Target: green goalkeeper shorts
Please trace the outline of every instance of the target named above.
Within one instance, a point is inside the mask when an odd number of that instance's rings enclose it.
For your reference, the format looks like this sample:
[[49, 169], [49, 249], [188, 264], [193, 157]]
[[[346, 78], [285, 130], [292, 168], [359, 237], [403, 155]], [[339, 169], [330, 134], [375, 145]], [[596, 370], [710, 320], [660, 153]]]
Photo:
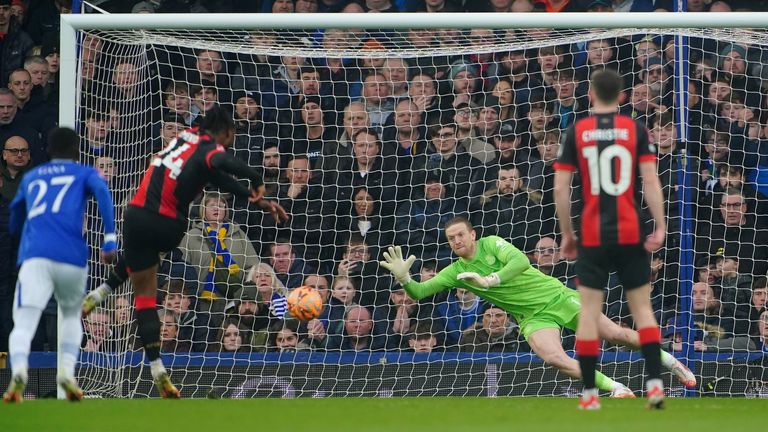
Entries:
[[546, 328], [567, 328], [574, 330], [577, 328], [580, 309], [580, 298], [577, 291], [569, 289], [565, 289], [560, 296], [536, 314], [524, 320], [520, 323], [521, 331], [527, 341], [529, 335], [538, 330]]

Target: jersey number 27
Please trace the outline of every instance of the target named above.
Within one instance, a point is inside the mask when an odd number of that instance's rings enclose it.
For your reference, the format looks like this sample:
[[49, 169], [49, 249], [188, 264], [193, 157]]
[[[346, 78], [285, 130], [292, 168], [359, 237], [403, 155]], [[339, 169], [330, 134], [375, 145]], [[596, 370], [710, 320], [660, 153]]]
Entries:
[[[37, 179], [31, 182], [26, 189], [29, 196], [35, 195], [27, 217], [31, 219], [44, 213], [48, 210], [54, 214], [59, 212], [65, 196], [75, 179], [74, 175], [65, 175], [61, 176], [56, 176], [52, 177], [47, 181], [43, 179]], [[48, 191], [50, 187], [60, 187], [54, 198], [52, 203], [49, 202]]]
[[[628, 149], [617, 144], [613, 144], [600, 151], [596, 145], [588, 146], [582, 148], [582, 155], [587, 160], [588, 172], [590, 183], [590, 193], [593, 195], [599, 195], [601, 190], [607, 194], [613, 196], [619, 196], [626, 192], [631, 183], [632, 161], [632, 155]], [[615, 167], [618, 175], [618, 179], [614, 180], [613, 169]]]

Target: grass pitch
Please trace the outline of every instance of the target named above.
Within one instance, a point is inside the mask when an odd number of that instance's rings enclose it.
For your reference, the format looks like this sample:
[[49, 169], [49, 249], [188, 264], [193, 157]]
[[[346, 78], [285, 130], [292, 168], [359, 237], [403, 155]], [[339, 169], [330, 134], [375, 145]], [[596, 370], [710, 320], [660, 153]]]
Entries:
[[667, 400], [667, 409], [662, 411], [647, 411], [644, 407], [645, 399], [625, 400], [602, 398], [603, 410], [584, 412], [576, 410], [577, 398], [428, 398], [379, 398], [196, 400], [86, 400], [80, 403], [51, 400], [28, 401], [20, 405], [0, 405], [0, 431], [84, 431], [129, 432], [152, 431], [262, 431], [266, 432], [289, 431], [293, 432], [314, 431], [353, 432], [388, 431], [402, 432], [539, 431], [575, 432], [580, 431], [645, 432], [668, 431], [750, 431], [765, 430], [765, 413], [768, 408], [768, 401], [757, 399], [696, 398]]

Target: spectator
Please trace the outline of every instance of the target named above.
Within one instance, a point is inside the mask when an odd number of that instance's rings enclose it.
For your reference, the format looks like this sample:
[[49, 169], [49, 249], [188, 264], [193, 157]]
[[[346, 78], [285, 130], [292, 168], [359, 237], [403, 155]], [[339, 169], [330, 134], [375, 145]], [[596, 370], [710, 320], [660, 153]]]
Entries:
[[292, 244], [288, 239], [280, 236], [270, 247], [270, 257], [271, 264], [277, 279], [289, 290], [299, 287], [305, 275], [316, 273], [316, 270], [302, 259], [297, 257]]
[[342, 252], [341, 259], [336, 266], [335, 275], [351, 277], [358, 289], [359, 295], [357, 302], [364, 306], [380, 305], [386, 303], [394, 283], [388, 272], [381, 272], [377, 260], [371, 258], [378, 256], [378, 248], [376, 256], [371, 253], [371, 246], [360, 236], [352, 234], [347, 241]]
[[174, 114], [182, 119], [184, 124], [188, 126], [192, 124], [190, 89], [187, 83], [179, 81], [170, 81], [163, 90], [163, 110], [164, 114]]
[[209, 302], [219, 299], [233, 299], [238, 297], [236, 291], [242, 288], [246, 275], [243, 269], [249, 268], [259, 263], [259, 259], [252, 245], [238, 224], [231, 222], [229, 204], [226, 197], [217, 192], [208, 192], [203, 197], [200, 207], [199, 219], [187, 233], [180, 244], [184, 246], [184, 260], [194, 267], [201, 269], [198, 277], [201, 288], [200, 297]]
[[[262, 313], [261, 306], [265, 304], [261, 301], [258, 287], [249, 279], [243, 287], [238, 301], [235, 306], [234, 314], [237, 318], [237, 326], [252, 334], [255, 331], [268, 327], [269, 320]], [[249, 343], [251, 339], [245, 339], [245, 343]]]
[[39, 137], [39, 133], [27, 123], [28, 119], [21, 118], [18, 114], [17, 102], [13, 93], [8, 88], [0, 88], [0, 142], [5, 142], [9, 137], [16, 136], [22, 137], [28, 143], [31, 158], [33, 164], [38, 164], [48, 160], [47, 153]]
[[20, 184], [24, 172], [31, 167], [30, 162], [30, 152], [29, 145], [23, 137], [17, 136], [12, 136], [5, 140], [3, 150], [3, 158], [4, 164], [0, 165], [0, 195], [9, 202], [12, 201]]
[[184, 279], [175, 278], [169, 280], [161, 289], [164, 293], [164, 298], [162, 304], [163, 309], [172, 312], [176, 317], [178, 339], [184, 341], [192, 341], [194, 326], [196, 316], [193, 295], [196, 299], [196, 284], [193, 280], [190, 284], [185, 283]]
[[22, 23], [16, 21], [16, 19], [11, 17], [11, 0], [0, 0], [0, 34], [6, 35], [0, 41], [0, 82], [7, 82], [12, 71], [23, 67], [23, 62], [34, 43], [30, 37], [21, 27]]
[[408, 338], [412, 327], [417, 323], [423, 321], [430, 324], [433, 320], [434, 307], [427, 302], [419, 303], [409, 297], [401, 286], [390, 291], [388, 302], [375, 308], [373, 316], [375, 334], [387, 334], [386, 350], [399, 350], [408, 348]]
[[218, 333], [217, 339], [218, 343], [211, 345], [209, 351], [218, 352], [251, 352], [251, 347], [248, 343], [250, 340], [250, 336], [247, 331], [247, 330], [239, 326], [236, 319], [231, 319], [224, 322], [224, 324]]
[[81, 347], [84, 352], [111, 352], [111, 342], [109, 333], [111, 324], [111, 317], [109, 313], [103, 309], [94, 309], [84, 321], [83, 325], [84, 335], [83, 342]]
[[406, 175], [397, 173], [394, 166], [394, 162], [389, 158], [383, 157], [381, 153], [381, 142], [378, 134], [374, 129], [366, 128], [357, 132], [353, 138], [353, 151], [352, 160], [343, 164], [347, 168], [340, 172], [337, 183], [340, 195], [350, 197], [355, 188], [364, 186], [372, 193], [379, 196], [381, 201], [380, 214], [392, 214], [394, 210], [397, 196], [405, 193], [407, 186], [402, 186], [399, 194], [396, 186], [405, 184]]
[[529, 149], [522, 147], [522, 137], [515, 123], [506, 126], [493, 137], [493, 142], [496, 148], [496, 158], [490, 163], [488, 178], [494, 178], [499, 167], [506, 165], [513, 165], [519, 170], [525, 183], [526, 189], [533, 191], [543, 191], [545, 178], [544, 175], [545, 164], [537, 158], [532, 156]]
[[587, 96], [577, 94], [577, 88], [574, 79], [573, 71], [569, 69], [565, 69], [554, 72], [554, 78], [552, 84], [556, 97], [554, 104], [553, 112], [560, 118], [559, 129], [565, 129], [574, 123], [575, 121], [588, 115], [590, 107]]
[[768, 351], [768, 309], [763, 309], [759, 316], [755, 322], [755, 326], [757, 327], [757, 335], [753, 339], [756, 348], [764, 352]]
[[422, 194], [417, 192], [414, 199], [402, 201], [398, 207], [396, 214], [396, 243], [407, 246], [408, 253], [424, 258], [447, 262], [451, 260], [451, 251], [448, 246], [444, 231], [442, 227], [447, 221], [455, 217], [464, 215], [468, 208], [466, 202], [455, 198], [446, 194], [446, 180], [443, 180], [439, 171], [428, 171]]
[[158, 312], [160, 323], [160, 333], [161, 351], [166, 353], [185, 352], [190, 352], [190, 343], [179, 339], [179, 333], [178, 316], [175, 312], [165, 309], [159, 309]]
[[[232, 82], [231, 84], [233, 89], [253, 92], [259, 90], [262, 86], [267, 84], [271, 78], [273, 69], [275, 69], [280, 62], [279, 58], [260, 53], [258, 54], [240, 54], [237, 59], [235, 70], [232, 74]], [[247, 39], [250, 46], [258, 50], [262, 50], [266, 47], [276, 46], [278, 36], [277, 32], [269, 30], [258, 30], [250, 33]]]
[[523, 350], [522, 345], [526, 344], [520, 342], [519, 331], [518, 326], [509, 317], [506, 312], [499, 308], [492, 306], [484, 311], [483, 315], [482, 322], [463, 332], [459, 343], [461, 351], [466, 351], [475, 353], [500, 352], [515, 352]]
[[295, 13], [295, 0], [272, 0], [272, 4], [271, 11], [273, 13]]
[[765, 309], [768, 302], [768, 279], [764, 276], [754, 278], [751, 290], [751, 294], [749, 303], [742, 305], [737, 305], [736, 317], [737, 317], [734, 329], [734, 334], [739, 335], [747, 334], [751, 336], [758, 335], [760, 314]]
[[445, 344], [448, 349], [454, 348], [458, 345], [464, 331], [474, 327], [479, 321], [483, 313], [482, 301], [476, 294], [463, 288], [457, 288], [448, 293], [446, 300], [437, 304], [436, 309], [436, 316], [441, 323], [442, 321], [446, 333]]
[[382, 152], [385, 157], [394, 157], [396, 161], [396, 169], [400, 172], [406, 172], [412, 169], [415, 157], [426, 152], [427, 146], [425, 137], [426, 131], [422, 124], [421, 112], [417, 106], [407, 98], [403, 98], [396, 104], [394, 112], [394, 127], [386, 127], [382, 136], [384, 142]]
[[363, 85], [361, 98], [359, 100], [365, 107], [368, 114], [370, 126], [377, 130], [380, 133], [393, 112], [394, 104], [390, 94], [391, 88], [385, 76], [374, 71], [369, 73], [363, 79]]
[[[248, 276], [248, 281], [256, 286], [258, 293], [258, 304], [257, 328], [267, 328], [272, 321], [283, 318], [286, 312], [287, 306], [286, 298], [288, 294], [288, 290], [278, 278], [273, 269], [267, 263], [260, 263], [250, 269]], [[249, 289], [249, 298], [254, 298], [251, 291]]]
[[278, 201], [292, 217], [281, 227], [289, 232], [292, 244], [302, 244], [302, 256], [306, 261], [314, 263], [331, 259], [333, 250], [329, 248], [321, 248], [326, 244], [332, 244], [334, 233], [332, 229], [335, 225], [335, 201], [332, 193], [334, 189], [311, 181], [314, 172], [307, 156], [300, 154], [289, 160], [285, 173], [287, 181], [279, 187], [277, 195]]
[[752, 293], [753, 277], [748, 274], [743, 274], [739, 273], [739, 259], [732, 247], [731, 250], [724, 251], [723, 259], [719, 261], [720, 267], [720, 277], [716, 280], [716, 284], [720, 286], [720, 293], [719, 298], [722, 305], [721, 315], [730, 319], [741, 320], [749, 318], [748, 307], [750, 303]]
[[452, 100], [451, 106], [455, 108], [462, 103], [470, 103], [474, 94], [479, 90], [480, 84], [478, 79], [479, 73], [476, 66], [464, 60], [457, 60], [450, 65], [448, 79], [451, 86]]
[[[679, 248], [679, 237], [681, 232], [678, 191], [679, 174], [683, 168], [683, 162], [677, 138], [674, 116], [671, 110], [657, 115], [654, 119], [652, 133], [653, 142], [657, 148], [658, 154], [657, 169], [661, 186], [667, 214], [667, 235], [666, 244], [668, 248]], [[687, 163], [696, 164], [692, 158], [688, 158]]]
[[457, 129], [456, 125], [449, 123], [444, 125], [440, 124], [434, 125], [430, 128], [430, 143], [428, 154], [419, 156], [413, 163], [413, 178], [410, 183], [415, 187], [420, 186], [428, 173], [432, 173], [440, 176], [445, 187], [445, 196], [455, 200], [466, 209], [470, 200], [480, 196], [483, 191], [486, 178], [486, 168], [467, 153], [458, 149]]
[[424, 73], [421, 68], [419, 72], [413, 75], [408, 85], [408, 91], [407, 95], [416, 107], [419, 113], [419, 117], [422, 121], [422, 123], [427, 125], [436, 124], [440, 122], [443, 113], [440, 109], [440, 97], [437, 93], [437, 84], [433, 76]]
[[334, 184], [338, 176], [341, 169], [346, 168], [342, 164], [351, 162], [352, 150], [352, 142], [353, 138], [357, 132], [370, 126], [368, 114], [364, 105], [360, 102], [351, 102], [344, 108], [342, 118], [343, 128], [340, 129], [340, 134], [337, 139], [326, 141], [322, 148], [322, 156], [321, 169], [324, 174], [323, 179], [326, 184]]
[[[315, 165], [319, 165], [322, 152], [325, 142], [333, 140], [337, 137], [337, 130], [335, 126], [326, 124], [324, 120], [321, 98], [317, 96], [308, 96], [303, 98], [299, 106], [301, 121], [294, 130], [292, 139], [282, 141], [280, 147], [281, 153], [290, 154], [297, 156], [301, 155], [305, 156]], [[317, 172], [319, 178], [323, 172]]]
[[437, 339], [433, 330], [429, 322], [420, 321], [416, 323], [409, 329], [408, 344], [409, 349], [416, 353], [429, 353], [438, 350], [437, 343]]
[[408, 94], [409, 90], [408, 85], [408, 71], [410, 66], [404, 59], [396, 57], [387, 58], [380, 70], [382, 74], [390, 85], [389, 95], [396, 101], [409, 97]]
[[739, 265], [738, 272], [743, 274], [764, 275], [768, 270], [766, 263], [768, 256], [768, 234], [765, 227], [751, 215], [746, 213], [747, 203], [742, 192], [733, 188], [728, 188], [722, 195], [720, 202], [720, 212], [714, 212], [711, 221], [702, 221], [697, 225], [695, 250], [701, 254], [715, 254], [720, 250], [732, 250], [738, 258]]
[[328, 350], [357, 351], [379, 351], [385, 348], [387, 334], [377, 334], [373, 331], [374, 327], [370, 310], [362, 306], [352, 306], [346, 310], [344, 321], [344, 330], [342, 335], [329, 340], [327, 347]]
[[191, 113], [192, 125], [200, 125], [206, 112], [219, 102], [218, 94], [218, 90], [212, 82], [206, 80], [202, 80], [199, 85], [194, 85], [190, 87], [190, 93], [192, 97], [192, 105], [190, 111]]
[[501, 124], [499, 120], [500, 109], [498, 97], [490, 96], [486, 96], [482, 98], [482, 105], [479, 109], [478, 117], [475, 126], [478, 138], [490, 143], [493, 138], [501, 129]]
[[491, 95], [497, 98], [499, 102], [499, 119], [502, 123], [503, 121], [516, 118], [516, 107], [514, 103], [514, 89], [512, 83], [504, 77], [495, 83], [491, 91]]
[[[317, 274], [313, 275], [308, 275], [304, 280], [303, 285], [316, 289], [320, 295], [323, 301], [323, 308], [319, 317], [302, 324], [299, 327], [299, 332], [306, 335], [304, 342], [313, 349], [324, 349], [328, 339], [328, 332], [340, 335], [343, 330], [343, 319], [345, 306], [341, 305], [338, 300], [331, 296], [330, 292], [328, 279], [320, 275]], [[352, 281], [345, 277], [338, 277], [334, 279], [334, 284], [339, 283], [349, 283], [352, 290], [356, 290]]]
[[160, 132], [160, 139], [152, 148], [157, 151], [168, 146], [178, 135], [188, 128], [183, 118], [173, 113], [169, 113], [163, 116], [161, 129]]
[[56, 105], [58, 103], [50, 98], [51, 94], [57, 96], [49, 82], [50, 75], [48, 62], [42, 56], [30, 56], [25, 59], [24, 68], [30, 75], [31, 83], [33, 87], [31, 98], [34, 99], [38, 94], [40, 99], [50, 104]]
[[[263, 107], [270, 112], [264, 116], [264, 121], [268, 122], [275, 121], [278, 117], [279, 110], [290, 108], [291, 99], [294, 95], [298, 95], [301, 90], [300, 83], [300, 72], [302, 68], [306, 66], [306, 59], [302, 57], [285, 55], [280, 57], [280, 62], [278, 66], [274, 68], [270, 77], [260, 81], [260, 87]], [[291, 134], [293, 128], [290, 128], [286, 131], [280, 131], [281, 135], [286, 136]], [[282, 41], [278, 40], [278, 44]]]
[[557, 242], [553, 237], [545, 236], [540, 238], [535, 247], [533, 255], [533, 266], [543, 273], [558, 279], [562, 283], [570, 288], [575, 289], [577, 284], [576, 283], [573, 266], [563, 259], [559, 252], [559, 246]]
[[484, 140], [477, 137], [474, 126], [478, 113], [475, 105], [468, 103], [461, 103], [456, 106], [455, 114], [453, 118], [456, 125], [456, 135], [458, 140], [458, 148], [468, 153], [482, 163], [486, 164], [494, 159], [495, 153], [494, 147], [489, 143]]
[[292, 352], [309, 349], [308, 348], [304, 341], [300, 341], [300, 337], [298, 331], [298, 322], [293, 320], [277, 321], [270, 328], [270, 339], [269, 350], [276, 352]]
[[218, 99], [221, 103], [229, 103], [233, 101], [232, 98], [230, 76], [227, 72], [226, 64], [224, 60], [221, 52], [209, 49], [197, 49], [195, 52], [195, 68], [201, 83], [208, 82], [213, 87], [217, 89]]
[[754, 108], [760, 107], [760, 80], [748, 75], [749, 67], [747, 62], [748, 52], [746, 47], [736, 43], [732, 43], [723, 47], [720, 53], [720, 61], [718, 70], [724, 74], [729, 80], [732, 89], [746, 94], [745, 104], [749, 107]]
[[351, 212], [349, 216], [339, 218], [336, 230], [339, 245], [355, 236], [363, 238], [366, 244], [370, 245], [371, 255], [375, 257], [379, 256], [379, 246], [391, 244], [394, 237], [394, 215], [381, 214], [381, 203], [375, 193], [363, 186], [355, 189], [352, 195], [352, 201]]
[[532, 248], [531, 239], [538, 235], [541, 221], [541, 207], [534, 201], [529, 192], [524, 186], [519, 169], [510, 164], [501, 166], [497, 172], [496, 185], [490, 188], [479, 198], [473, 202], [470, 208], [471, 219], [474, 226], [481, 227], [482, 236], [495, 235], [507, 239], [520, 250], [526, 251]]

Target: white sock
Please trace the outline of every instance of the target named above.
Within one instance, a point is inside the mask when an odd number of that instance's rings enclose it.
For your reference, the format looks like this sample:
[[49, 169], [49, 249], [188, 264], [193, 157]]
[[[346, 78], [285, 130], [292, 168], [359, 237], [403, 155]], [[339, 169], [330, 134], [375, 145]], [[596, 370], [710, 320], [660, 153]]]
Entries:
[[163, 364], [161, 359], [155, 359], [157, 360], [150, 361], [151, 375], [156, 379], [160, 375], [166, 372], [166, 370]]
[[42, 313], [42, 310], [27, 306], [23, 306], [14, 309], [13, 314], [14, 327], [9, 338], [9, 346], [10, 358], [12, 369], [12, 375], [17, 376], [22, 376], [26, 381], [28, 366], [28, 361], [31, 343], [34, 336]]
[[660, 379], [650, 379], [646, 381], [646, 389], [647, 391], [654, 387], [658, 386], [663, 388], [663, 381]]
[[593, 396], [598, 396], [600, 391], [596, 388], [592, 388], [590, 389], [584, 389], [582, 397], [583, 399], [587, 399]]
[[58, 369], [59, 376], [69, 379], [74, 379], [75, 373], [75, 367], [78, 360], [83, 333], [79, 304], [77, 308], [62, 309], [61, 314], [61, 336], [58, 342], [60, 354], [60, 363]]
[[674, 356], [667, 352], [663, 350], [661, 350], [661, 363], [665, 368], [670, 369], [675, 365], [677, 361]]

